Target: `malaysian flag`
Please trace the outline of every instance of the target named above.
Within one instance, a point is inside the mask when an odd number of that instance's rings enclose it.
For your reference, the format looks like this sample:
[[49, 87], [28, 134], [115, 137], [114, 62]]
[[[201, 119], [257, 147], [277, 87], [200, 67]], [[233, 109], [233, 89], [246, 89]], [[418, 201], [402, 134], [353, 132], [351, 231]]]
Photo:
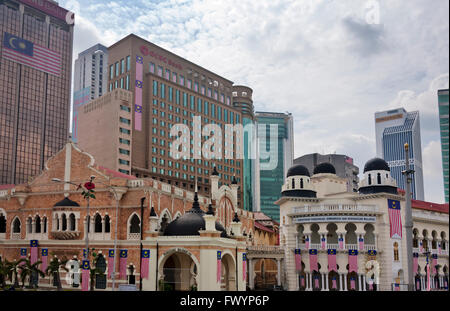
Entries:
[[121, 250], [120, 249], [119, 258], [119, 273], [120, 279], [126, 279], [127, 275], [126, 273], [127, 263], [127, 250], [125, 249]]
[[222, 266], [221, 257], [221, 251], [217, 251], [217, 271], [216, 269], [217, 275], [217, 282], [221, 282], [221, 264]]
[[309, 251], [310, 259], [309, 257], [310, 263], [310, 272], [316, 271], [320, 270], [318, 269], [317, 254], [317, 249], [310, 249]]
[[358, 251], [356, 250], [349, 250], [348, 253], [349, 272], [358, 272]]
[[402, 238], [402, 226], [401, 217], [400, 202], [397, 200], [392, 200], [388, 199], [388, 207], [390, 226], [390, 237], [393, 238]]
[[418, 260], [419, 254], [417, 253], [413, 253], [413, 274], [416, 275], [418, 271]]
[[337, 271], [336, 254], [337, 253], [335, 249], [328, 249], [328, 266], [329, 272], [332, 271]]
[[111, 278], [111, 275], [113, 271], [114, 259], [115, 256], [114, 249], [109, 249], [108, 254], [108, 277]]
[[150, 254], [150, 250], [146, 249], [143, 249], [141, 253], [141, 278], [146, 279], [148, 278], [149, 272], [149, 264]]
[[31, 256], [30, 261], [31, 259], [31, 264], [33, 264], [37, 262], [38, 258], [38, 240], [31, 240], [30, 243], [30, 248]]
[[296, 271], [301, 271], [302, 268], [301, 263], [301, 250], [299, 249], [295, 249], [295, 261]]
[[59, 77], [61, 70], [61, 56], [57, 53], [46, 48], [33, 43], [33, 42], [23, 39], [19, 37], [5, 32], [4, 35], [2, 55], [4, 58], [30, 67]]

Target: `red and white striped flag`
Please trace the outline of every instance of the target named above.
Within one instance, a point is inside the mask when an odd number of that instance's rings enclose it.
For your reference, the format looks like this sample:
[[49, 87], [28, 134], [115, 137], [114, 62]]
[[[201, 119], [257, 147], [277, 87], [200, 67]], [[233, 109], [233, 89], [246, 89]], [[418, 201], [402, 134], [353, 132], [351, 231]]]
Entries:
[[397, 200], [392, 200], [388, 199], [388, 210], [390, 225], [390, 237], [393, 238], [393, 237], [402, 238], [402, 224], [401, 217], [400, 202]]
[[428, 263], [427, 264], [425, 268], [426, 269], [427, 283], [427, 291], [430, 291], [431, 289], [430, 271], [430, 267]]
[[126, 275], [127, 263], [127, 250], [120, 250], [119, 270], [119, 272], [120, 279], [126, 279], [127, 273]]
[[222, 266], [221, 257], [221, 251], [217, 251], [217, 282], [221, 282], [221, 264]]
[[315, 249], [310, 249], [309, 252], [310, 268], [311, 274], [314, 271], [318, 271], [319, 269], [318, 270], [317, 254], [317, 250]]
[[333, 271], [337, 271], [336, 254], [336, 250], [334, 249], [328, 249], [328, 270], [329, 272]]
[[361, 237], [359, 239], [359, 250], [363, 251], [364, 249], [364, 239], [365, 238]]
[[30, 257], [31, 264], [34, 264], [38, 259], [38, 241], [36, 240], [31, 240], [30, 243], [30, 247], [31, 259]]
[[108, 253], [108, 278], [111, 278], [112, 273], [114, 268], [113, 269], [114, 263], [114, 258], [115, 256], [114, 249], [110, 249]]
[[146, 249], [143, 249], [141, 255], [141, 275], [140, 277], [144, 279], [148, 278], [149, 272], [149, 266], [150, 250]]
[[418, 270], [418, 255], [420, 254], [416, 253], [413, 253], [413, 275], [415, 276], [417, 274]]
[[87, 291], [89, 290], [90, 272], [90, 264], [89, 260], [83, 260], [82, 263], [82, 291]]
[[37, 45], [32, 42], [11, 34], [4, 32], [3, 49], [3, 57], [7, 59], [30, 67], [59, 77], [61, 70], [61, 56], [57, 53], [47, 48]]
[[349, 264], [349, 272], [358, 272], [358, 251], [356, 250], [349, 250], [348, 262]]
[[295, 261], [296, 271], [301, 271], [302, 266], [301, 265], [301, 250], [299, 249], [295, 249]]

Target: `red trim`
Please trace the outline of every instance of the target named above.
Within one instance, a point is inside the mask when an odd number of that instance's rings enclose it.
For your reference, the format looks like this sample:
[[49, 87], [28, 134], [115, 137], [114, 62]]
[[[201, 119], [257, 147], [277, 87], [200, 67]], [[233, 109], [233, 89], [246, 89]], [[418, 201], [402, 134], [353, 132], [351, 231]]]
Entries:
[[2, 190], [11, 189], [15, 187], [15, 185], [13, 184], [2, 184], [4, 185], [0, 185], [0, 190]]
[[274, 231], [268, 228], [257, 222], [254, 223], [255, 228], [257, 228], [264, 231], [272, 233], [274, 233]]
[[449, 205], [448, 203], [444, 204], [435, 203], [417, 200], [411, 200], [412, 208], [417, 209], [427, 210], [437, 212], [449, 214]]

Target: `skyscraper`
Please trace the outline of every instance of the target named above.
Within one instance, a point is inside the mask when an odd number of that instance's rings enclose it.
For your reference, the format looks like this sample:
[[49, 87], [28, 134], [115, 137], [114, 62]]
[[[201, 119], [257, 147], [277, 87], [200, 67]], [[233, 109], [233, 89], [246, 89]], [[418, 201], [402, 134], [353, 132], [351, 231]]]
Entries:
[[438, 90], [438, 98], [439, 112], [440, 128], [441, 144], [442, 160], [443, 172], [444, 186], [445, 202], [448, 203], [449, 201], [449, 89], [443, 90]]
[[97, 44], [92, 47], [80, 53], [75, 61], [74, 74], [73, 106], [72, 129], [72, 140], [77, 143], [78, 112], [79, 108], [88, 102], [101, 96], [107, 92], [107, 79], [108, 57], [107, 47], [100, 44]]
[[404, 144], [408, 142], [409, 146], [410, 168], [415, 171], [412, 177], [412, 193], [413, 199], [420, 200], [424, 200], [424, 195], [423, 174], [419, 111], [408, 112], [403, 108], [400, 108], [391, 110], [375, 113], [376, 147], [377, 157], [383, 158], [388, 164], [391, 170], [391, 175], [396, 181], [399, 188], [405, 189], [405, 183], [402, 171], [406, 169], [405, 160]]
[[359, 180], [358, 176], [359, 172], [359, 168], [353, 164], [353, 159], [345, 155], [339, 154], [330, 154], [324, 155], [315, 153], [313, 154], [308, 154], [294, 159], [294, 165], [300, 164], [306, 167], [312, 176], [315, 167], [319, 164], [324, 163], [331, 163], [334, 167], [336, 171], [336, 175], [342, 178], [347, 179], [347, 192], [357, 192], [359, 187]]
[[259, 112], [255, 112], [255, 116], [257, 128], [257, 150], [255, 180], [255, 189], [256, 211], [261, 211], [276, 221], [280, 222], [279, 211], [279, 206], [274, 203], [281, 197], [281, 189], [288, 170], [293, 165], [293, 152], [294, 148], [293, 135], [293, 118], [291, 113]]
[[15, 184], [27, 181], [29, 177], [37, 175], [43, 167], [46, 160], [62, 148], [67, 141], [69, 129], [71, 74], [74, 14], [61, 7], [54, 1], [42, 0], [38, 1], [26, 0], [1, 0], [0, 5], [0, 95], [0, 154], [0, 184]]

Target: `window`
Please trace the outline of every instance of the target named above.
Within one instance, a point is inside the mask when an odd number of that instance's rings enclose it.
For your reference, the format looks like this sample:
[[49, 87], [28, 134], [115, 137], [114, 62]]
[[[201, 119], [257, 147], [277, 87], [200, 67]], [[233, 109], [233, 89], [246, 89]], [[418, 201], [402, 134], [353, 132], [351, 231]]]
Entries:
[[153, 95], [156, 96], [158, 95], [158, 83], [155, 79], [153, 82]]
[[180, 75], [179, 84], [183, 86], [184, 86], [184, 76]]
[[119, 169], [118, 171], [125, 174], [129, 175], [131, 173], [127, 170]]
[[166, 69], [165, 74], [165, 78], [168, 80], [170, 80], [170, 70], [168, 69]]
[[154, 63], [150, 62], [149, 67], [150, 74], [151, 73], [155, 73], [155, 67]]
[[187, 81], [187, 88], [191, 89], [191, 86], [192, 82], [189, 78]]
[[399, 261], [398, 243], [396, 241], [393, 245], [394, 249], [394, 261]]
[[132, 110], [130, 108], [126, 106], [120, 105], [120, 109], [127, 112], [130, 112]]
[[130, 140], [121, 138], [119, 138], [119, 142], [123, 144], [130, 145]]
[[129, 90], [130, 90], [130, 86], [129, 75], [127, 75], [126, 78], [126, 89]]
[[126, 70], [125, 65], [125, 59], [122, 59], [121, 62], [121, 74], [125, 73], [125, 68]]
[[119, 76], [119, 62], [116, 62], [115, 65], [115, 75], [116, 77]]
[[126, 160], [120, 159], [119, 160], [119, 164], [125, 165], [129, 165], [130, 162]]
[[125, 124], [129, 124], [127, 125], [131, 124], [131, 121], [128, 119], [126, 119], [122, 117], [120, 117], [120, 122]]
[[157, 72], [158, 76], [162, 77], [163, 75], [163, 68], [160, 66], [158, 66], [158, 74]]
[[130, 130], [122, 128], [120, 128], [120, 132], [126, 134], [130, 134], [131, 133]]
[[161, 83], [161, 92], [160, 97], [164, 99], [165, 97], [165, 84]]
[[127, 71], [130, 71], [131, 70], [130, 57], [131, 56], [127, 56], [126, 58], [127, 64]]
[[127, 155], [130, 155], [130, 151], [128, 150], [124, 150], [126, 149], [119, 148], [119, 153]]
[[172, 77], [172, 82], [176, 83], [177, 81], [177, 73], [173, 72]]
[[114, 75], [114, 65], [110, 65], [110, 79], [113, 79]]

